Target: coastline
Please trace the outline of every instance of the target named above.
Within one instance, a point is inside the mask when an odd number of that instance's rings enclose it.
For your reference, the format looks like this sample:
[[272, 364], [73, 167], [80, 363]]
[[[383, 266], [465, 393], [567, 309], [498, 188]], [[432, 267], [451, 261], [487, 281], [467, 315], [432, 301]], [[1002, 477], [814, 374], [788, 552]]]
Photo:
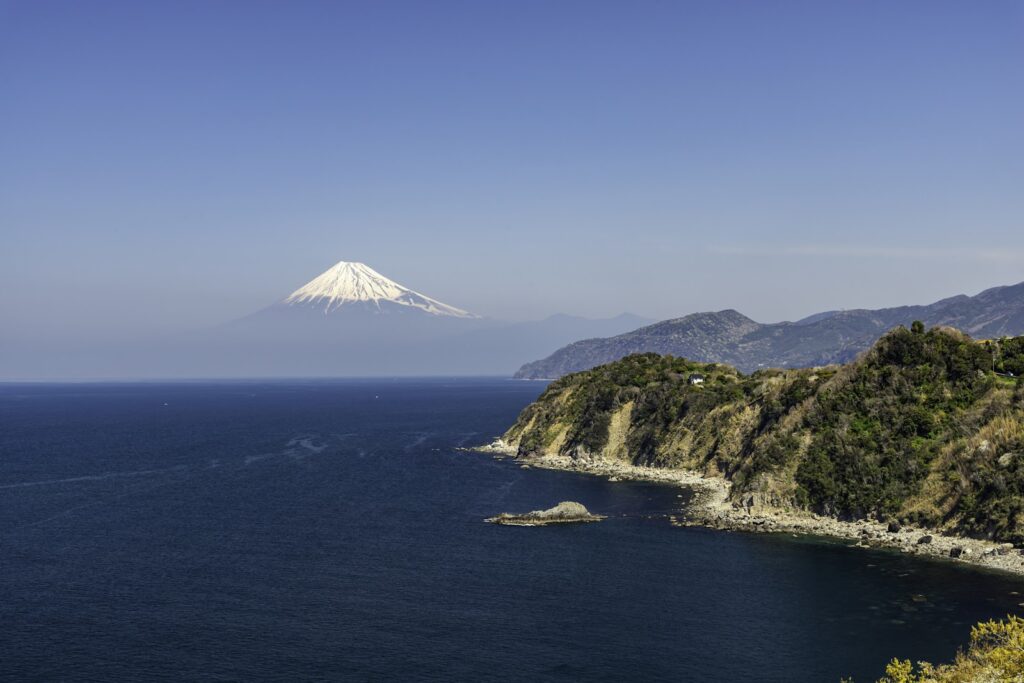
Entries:
[[608, 477], [610, 481], [628, 480], [662, 483], [689, 489], [695, 494], [687, 507], [668, 519], [674, 527], [700, 526], [719, 530], [758, 533], [784, 533], [825, 537], [852, 542], [851, 548], [886, 548], [925, 558], [939, 559], [1012, 574], [1024, 577], [1024, 550], [1016, 549], [1011, 544], [946, 535], [941, 531], [922, 527], [906, 526], [890, 532], [887, 523], [871, 520], [843, 521], [807, 512], [773, 508], [750, 510], [728, 500], [731, 483], [723, 479], [705, 476], [695, 471], [640, 466], [599, 459], [575, 459], [561, 455], [519, 456], [516, 449], [499, 438], [489, 445], [467, 449], [497, 457], [514, 459], [523, 466]]

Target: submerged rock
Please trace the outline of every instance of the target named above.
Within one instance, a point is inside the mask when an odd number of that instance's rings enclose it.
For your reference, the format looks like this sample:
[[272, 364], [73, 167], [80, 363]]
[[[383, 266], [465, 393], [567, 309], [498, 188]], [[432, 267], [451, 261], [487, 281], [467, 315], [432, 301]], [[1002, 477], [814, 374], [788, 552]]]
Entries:
[[507, 525], [528, 526], [538, 526], [550, 524], [592, 522], [602, 520], [604, 516], [590, 513], [581, 503], [570, 501], [564, 501], [550, 509], [533, 511], [519, 514], [513, 513], [503, 513], [485, 520], [491, 523]]

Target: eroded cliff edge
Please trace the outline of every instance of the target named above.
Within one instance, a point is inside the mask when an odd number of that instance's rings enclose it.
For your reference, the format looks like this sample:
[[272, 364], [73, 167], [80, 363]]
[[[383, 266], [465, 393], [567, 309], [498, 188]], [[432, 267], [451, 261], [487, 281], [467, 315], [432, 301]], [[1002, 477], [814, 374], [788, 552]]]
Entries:
[[[951, 328], [893, 329], [861, 357], [849, 365], [797, 370], [762, 370], [747, 376], [726, 365], [697, 363], [668, 356], [641, 354], [557, 380], [526, 409], [503, 437], [499, 446], [515, 456], [567, 469], [617, 473], [658, 472], [673, 480], [702, 477], [710, 492], [711, 506], [725, 526], [756, 525], [789, 530], [791, 519], [814, 519], [821, 533], [850, 536], [851, 521], [863, 539], [895, 539], [916, 527], [965, 538], [1021, 544], [1024, 540], [1024, 385], [1015, 377], [1024, 363], [1024, 337], [978, 342]], [[833, 521], [845, 530], [840, 533], [826, 527]], [[902, 542], [916, 545], [921, 533]]]

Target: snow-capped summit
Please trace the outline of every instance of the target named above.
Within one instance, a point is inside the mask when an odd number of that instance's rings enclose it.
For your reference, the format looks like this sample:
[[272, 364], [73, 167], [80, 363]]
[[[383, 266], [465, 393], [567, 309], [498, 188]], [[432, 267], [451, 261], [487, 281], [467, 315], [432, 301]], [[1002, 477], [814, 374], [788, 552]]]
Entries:
[[387, 278], [363, 263], [341, 261], [288, 296], [283, 303], [287, 305], [321, 308], [325, 314], [346, 307], [370, 308], [383, 311], [396, 305], [416, 309], [431, 315], [461, 318], [474, 318], [479, 317], [462, 309], [448, 305], [409, 289]]

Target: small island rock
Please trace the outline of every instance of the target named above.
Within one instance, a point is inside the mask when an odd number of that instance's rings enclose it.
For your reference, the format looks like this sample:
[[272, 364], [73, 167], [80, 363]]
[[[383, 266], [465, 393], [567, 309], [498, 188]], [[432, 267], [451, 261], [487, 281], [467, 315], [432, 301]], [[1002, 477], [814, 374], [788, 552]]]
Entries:
[[552, 508], [545, 510], [538, 510], [520, 514], [510, 513], [502, 513], [485, 521], [496, 524], [522, 526], [538, 526], [551, 524], [592, 522], [602, 520], [604, 516], [592, 514], [581, 503], [570, 501], [563, 501]]

